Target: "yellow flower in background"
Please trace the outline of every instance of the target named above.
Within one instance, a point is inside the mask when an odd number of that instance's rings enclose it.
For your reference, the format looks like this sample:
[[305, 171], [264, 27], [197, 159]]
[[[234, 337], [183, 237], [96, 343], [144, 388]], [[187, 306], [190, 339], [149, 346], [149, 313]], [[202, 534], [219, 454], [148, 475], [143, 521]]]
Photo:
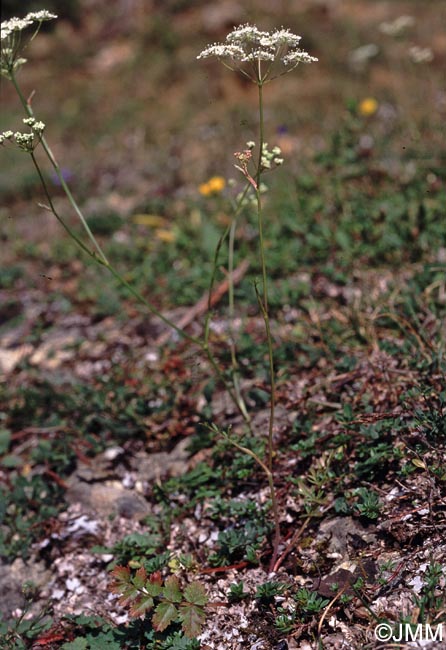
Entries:
[[171, 243], [175, 241], [176, 239], [176, 233], [171, 230], [165, 229], [156, 229], [155, 231], [155, 235], [157, 239], [165, 243]]
[[360, 102], [359, 107], [359, 113], [364, 116], [371, 116], [377, 111], [378, 107], [378, 103], [376, 99], [372, 98], [365, 98]]
[[199, 192], [202, 196], [208, 196], [212, 194], [217, 194], [221, 192], [224, 188], [226, 186], [226, 182], [224, 178], [220, 176], [212, 176], [206, 183], [200, 184], [198, 188]]
[[221, 192], [224, 188], [226, 184], [226, 182], [224, 178], [220, 176], [213, 176], [208, 182], [208, 186], [210, 187], [211, 191], [217, 193]]
[[202, 196], [206, 196], [210, 195], [211, 191], [209, 186], [208, 183], [201, 183], [198, 188], [199, 192]]

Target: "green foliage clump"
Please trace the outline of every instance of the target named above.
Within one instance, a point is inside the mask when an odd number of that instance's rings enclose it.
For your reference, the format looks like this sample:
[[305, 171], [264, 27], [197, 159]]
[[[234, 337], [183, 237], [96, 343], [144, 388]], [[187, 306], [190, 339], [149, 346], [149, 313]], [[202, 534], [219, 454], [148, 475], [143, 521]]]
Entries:
[[113, 581], [111, 587], [111, 591], [120, 595], [119, 603], [130, 608], [129, 613], [131, 617], [145, 616], [149, 611], [154, 610], [151, 621], [154, 631], [163, 632], [173, 624], [180, 624], [182, 632], [189, 638], [198, 636], [205, 621], [205, 608], [208, 599], [204, 585], [199, 582], [193, 582], [183, 588], [177, 576], [171, 575], [164, 580], [159, 572], [148, 575], [143, 566], [133, 574], [129, 567], [117, 566], [112, 571]]

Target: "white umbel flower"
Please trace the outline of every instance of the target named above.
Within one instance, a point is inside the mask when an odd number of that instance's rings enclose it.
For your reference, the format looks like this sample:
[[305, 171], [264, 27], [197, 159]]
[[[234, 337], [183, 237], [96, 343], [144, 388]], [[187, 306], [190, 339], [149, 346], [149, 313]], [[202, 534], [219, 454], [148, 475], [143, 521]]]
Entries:
[[41, 10], [36, 12], [31, 12], [26, 15], [25, 19], [31, 20], [34, 22], [42, 22], [57, 19], [57, 15], [50, 12], [46, 10]]
[[24, 124], [30, 127], [31, 132], [25, 133], [18, 131], [14, 132], [10, 130], [0, 133], [0, 145], [4, 145], [6, 142], [15, 143], [18, 148], [28, 153], [32, 153], [41, 140], [43, 132], [45, 128], [45, 123], [38, 121], [33, 117], [23, 118]]
[[411, 27], [415, 25], [415, 17], [408, 15], [401, 15], [391, 22], [384, 22], [379, 25], [380, 32], [388, 36], [392, 36], [393, 37], [398, 36]]
[[428, 63], [432, 61], [434, 57], [434, 55], [431, 49], [427, 47], [412, 46], [409, 50], [409, 56], [413, 62], [419, 64]]
[[287, 66], [292, 64], [294, 68], [298, 63], [306, 63], [317, 62], [318, 59], [310, 55], [306, 52], [301, 50], [297, 50], [287, 54], [281, 59], [283, 64]]
[[[14, 17], [1, 23], [0, 38], [1, 47], [0, 64], [0, 68], [1, 74], [7, 78], [11, 79], [16, 70], [27, 61], [19, 55], [26, 46], [37, 34], [43, 22], [57, 18], [56, 15], [46, 10], [41, 10], [34, 12], [30, 12], [23, 18]], [[29, 35], [25, 39], [22, 33], [23, 31], [34, 25], [34, 32], [30, 31]]]
[[216, 44], [209, 46], [198, 55], [197, 59], [207, 58], [212, 56], [216, 56], [218, 58], [224, 57], [228, 57], [235, 60], [241, 60], [245, 55], [244, 50], [240, 47], [232, 45]]
[[221, 60], [230, 69], [239, 69], [243, 74], [256, 83], [261, 84], [289, 71], [301, 63], [317, 62], [317, 58], [298, 48], [301, 37], [283, 28], [274, 30], [271, 32], [261, 31], [255, 25], [246, 24], [237, 27], [227, 35], [225, 43], [217, 43], [206, 48], [197, 56], [198, 60], [214, 56]]

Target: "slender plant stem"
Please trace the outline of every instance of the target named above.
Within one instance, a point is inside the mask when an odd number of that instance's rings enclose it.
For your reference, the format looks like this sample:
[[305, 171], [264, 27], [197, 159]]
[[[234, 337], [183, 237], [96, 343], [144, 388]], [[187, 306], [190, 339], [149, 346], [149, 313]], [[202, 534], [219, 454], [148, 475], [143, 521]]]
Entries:
[[259, 157], [256, 178], [256, 182], [257, 186], [256, 191], [260, 257], [262, 276], [262, 296], [259, 300], [261, 310], [265, 325], [269, 361], [270, 381], [270, 411], [268, 431], [268, 466], [271, 473], [272, 471], [274, 446], [273, 435], [276, 395], [273, 347], [268, 308], [268, 290], [265, 251], [263, 231], [263, 213], [260, 187], [262, 171], [262, 157], [264, 141], [264, 122], [263, 99], [263, 84], [259, 75], [258, 88], [259, 116]]
[[121, 285], [125, 287], [129, 292], [133, 296], [146, 307], [148, 311], [162, 320], [168, 327], [172, 329], [180, 336], [184, 339], [198, 346], [201, 351], [205, 354], [211, 366], [213, 371], [228, 393], [231, 399], [244, 418], [244, 414], [236, 394], [220, 369], [209, 347], [207, 342], [190, 335], [166, 317], [140, 294], [132, 285], [128, 283], [112, 264], [97, 256], [95, 252], [90, 250], [74, 232], [56, 210], [40, 167], [34, 154], [30, 154], [42, 185], [48, 204], [49, 209], [66, 231], [70, 237], [74, 240], [81, 250], [97, 263], [107, 269]]
[[264, 463], [254, 451], [242, 445], [230, 437], [227, 433], [223, 433], [224, 438], [237, 449], [253, 458], [258, 465], [262, 468], [267, 477], [269, 488], [273, 513], [274, 527], [273, 554], [270, 561], [270, 568], [272, 570], [276, 563], [278, 555], [278, 550], [281, 538], [280, 527], [279, 509], [274, 482], [274, 477], [268, 466]]
[[[243, 206], [246, 195], [250, 187], [250, 183], [247, 183], [244, 190], [237, 201], [234, 206], [234, 212], [232, 224], [228, 225], [218, 242], [214, 256], [214, 260], [208, 294], [208, 309], [205, 321], [204, 334], [204, 343], [207, 349], [209, 349], [210, 326], [212, 317], [212, 294], [217, 272], [219, 254], [222, 246], [229, 233], [229, 255], [228, 286], [229, 300], [230, 304], [232, 299], [232, 314], [230, 306], [230, 322], [232, 323], [234, 313], [233, 304], [234, 287], [233, 286], [233, 253], [234, 243], [233, 239], [237, 218]], [[252, 434], [251, 419], [241, 392], [238, 374], [238, 367], [233, 339], [233, 332], [231, 328], [230, 334], [231, 344], [232, 381], [234, 388], [234, 394], [237, 401], [237, 407], [250, 431]]]
[[233, 272], [234, 270], [234, 253], [235, 233], [238, 219], [234, 218], [231, 225], [229, 234], [228, 257], [228, 288], [229, 310], [229, 326], [230, 348], [232, 371], [232, 379], [235, 393], [239, 402], [240, 410], [244, 413], [245, 421], [250, 423], [250, 416], [247, 409], [241, 390], [238, 368], [237, 352], [236, 348], [234, 326], [235, 313]]
[[195, 337], [191, 336], [186, 332], [178, 327], [151, 304], [123, 278], [119, 272], [108, 262], [105, 262], [89, 249], [68, 225], [64, 219], [60, 216], [55, 207], [50, 194], [39, 164], [36, 159], [34, 153], [31, 153], [31, 157], [37, 172], [45, 194], [48, 204], [50, 210], [69, 235], [84, 252], [98, 264], [107, 268], [110, 272], [138, 301], [143, 303], [148, 310], [162, 320], [168, 326], [176, 331], [180, 336], [204, 349], [203, 344], [200, 340]]
[[[204, 341], [192, 336], [178, 327], [151, 304], [130, 284], [125, 279], [109, 261], [90, 229], [64, 178], [59, 165], [46, 139], [42, 136], [40, 142], [54, 169], [64, 191], [70, 203], [80, 220], [97, 253], [91, 251], [60, 216], [56, 210], [40, 167], [33, 153], [31, 155], [49, 205], [50, 210], [69, 235], [84, 252], [97, 263], [107, 268], [119, 283], [123, 286], [154, 315], [183, 338], [198, 346], [206, 356], [218, 380], [222, 383], [231, 399], [245, 420], [249, 423], [249, 419], [244, 402], [239, 400], [236, 390], [232, 389], [229, 383], [220, 369], [208, 345], [208, 339], [209, 323], [206, 323]], [[11, 80], [28, 117], [35, 117], [30, 102], [26, 100], [16, 79], [15, 75], [11, 72]], [[241, 207], [242, 199], [238, 208]]]
[[[70, 203], [80, 220], [87, 234], [102, 260], [103, 264], [108, 266], [108, 261], [101, 247], [94, 236], [85, 218], [72, 194], [70, 189], [65, 180], [61, 169], [55, 157], [44, 136], [41, 136], [41, 143], [52, 165], [64, 191]], [[34, 113], [29, 101], [26, 100], [18, 84], [14, 72], [11, 75], [11, 80], [24, 108], [29, 117], [34, 117]]]

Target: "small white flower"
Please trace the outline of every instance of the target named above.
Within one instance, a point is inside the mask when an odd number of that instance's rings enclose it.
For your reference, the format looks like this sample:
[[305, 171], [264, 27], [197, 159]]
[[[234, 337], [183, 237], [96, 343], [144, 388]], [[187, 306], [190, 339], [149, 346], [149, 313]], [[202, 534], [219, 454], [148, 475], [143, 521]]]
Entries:
[[237, 46], [231, 45], [217, 44], [209, 46], [198, 55], [197, 59], [207, 58], [213, 56], [220, 58], [228, 57], [237, 60], [241, 60], [245, 53], [243, 49]]
[[33, 24], [33, 20], [26, 17], [22, 19], [15, 17], [1, 23], [1, 30], [2, 40], [6, 39], [12, 32], [22, 31], [24, 29]]
[[409, 50], [409, 55], [412, 61], [418, 64], [427, 63], [432, 61], [434, 57], [432, 50], [429, 48], [424, 48], [417, 46], [412, 46]]
[[31, 20], [37, 22], [42, 22], [50, 20], [57, 19], [58, 16], [46, 10], [40, 10], [40, 11], [28, 13], [25, 17], [25, 19]]
[[391, 36], [398, 36], [407, 29], [411, 27], [415, 24], [415, 19], [413, 16], [405, 15], [401, 15], [393, 21], [389, 22], [384, 22], [379, 25], [379, 30], [386, 35]]
[[264, 38], [269, 36], [268, 32], [261, 31], [255, 26], [248, 24], [244, 25], [241, 25], [234, 29], [231, 33], [227, 35], [226, 40], [230, 43], [235, 43], [239, 44], [244, 43], [255, 43], [259, 42], [261, 38]]
[[246, 54], [241, 58], [241, 62], [247, 62], [268, 61], [274, 61], [276, 57], [274, 52], [271, 52], [264, 49], [257, 49], [250, 52]]
[[2, 41], [9, 37], [11, 33], [15, 32], [22, 31], [36, 22], [40, 22], [39, 23], [57, 18], [57, 16], [45, 10], [42, 10], [37, 12], [30, 12], [23, 18], [14, 17], [1, 23], [1, 39]]
[[35, 119], [34, 117], [29, 117], [27, 118], [23, 118], [23, 123], [29, 126], [30, 126], [34, 125], [36, 120]]
[[32, 128], [32, 130], [38, 134], [40, 134], [44, 131], [45, 127], [45, 125], [43, 122], [39, 121], [33, 124], [31, 128]]
[[29, 126], [31, 127], [32, 131], [28, 133], [23, 133], [19, 131], [14, 132], [10, 130], [4, 132], [0, 134], [0, 145], [4, 145], [5, 141], [14, 142], [18, 147], [20, 149], [28, 153], [32, 153], [41, 140], [42, 133], [45, 127], [45, 125], [41, 122], [36, 122], [34, 118], [25, 118], [23, 121]]
[[263, 170], [268, 170], [273, 169], [274, 166], [278, 166], [283, 165], [284, 159], [280, 157], [281, 150], [279, 146], [274, 146], [271, 152], [268, 147], [268, 143], [264, 141], [262, 148], [261, 166]]
[[370, 43], [359, 47], [349, 53], [348, 58], [350, 66], [355, 70], [359, 72], [365, 69], [370, 60], [378, 55], [379, 49], [377, 45], [372, 43]]
[[287, 66], [292, 65], [296, 66], [299, 63], [304, 63], [317, 62], [318, 60], [316, 57], [310, 56], [307, 52], [299, 50], [300, 51], [291, 52], [285, 56], [281, 59], [283, 64]]
[[296, 35], [291, 32], [287, 29], [282, 28], [274, 31], [271, 35], [261, 40], [261, 44], [266, 46], [273, 47], [279, 47], [283, 46], [292, 47], [297, 47], [301, 39], [301, 36]]
[[248, 149], [252, 150], [253, 149], [255, 148], [255, 142], [253, 141], [248, 141], [246, 144]]
[[34, 149], [34, 133], [28, 133], [14, 132], [14, 139], [19, 148], [26, 152], [31, 153]]

